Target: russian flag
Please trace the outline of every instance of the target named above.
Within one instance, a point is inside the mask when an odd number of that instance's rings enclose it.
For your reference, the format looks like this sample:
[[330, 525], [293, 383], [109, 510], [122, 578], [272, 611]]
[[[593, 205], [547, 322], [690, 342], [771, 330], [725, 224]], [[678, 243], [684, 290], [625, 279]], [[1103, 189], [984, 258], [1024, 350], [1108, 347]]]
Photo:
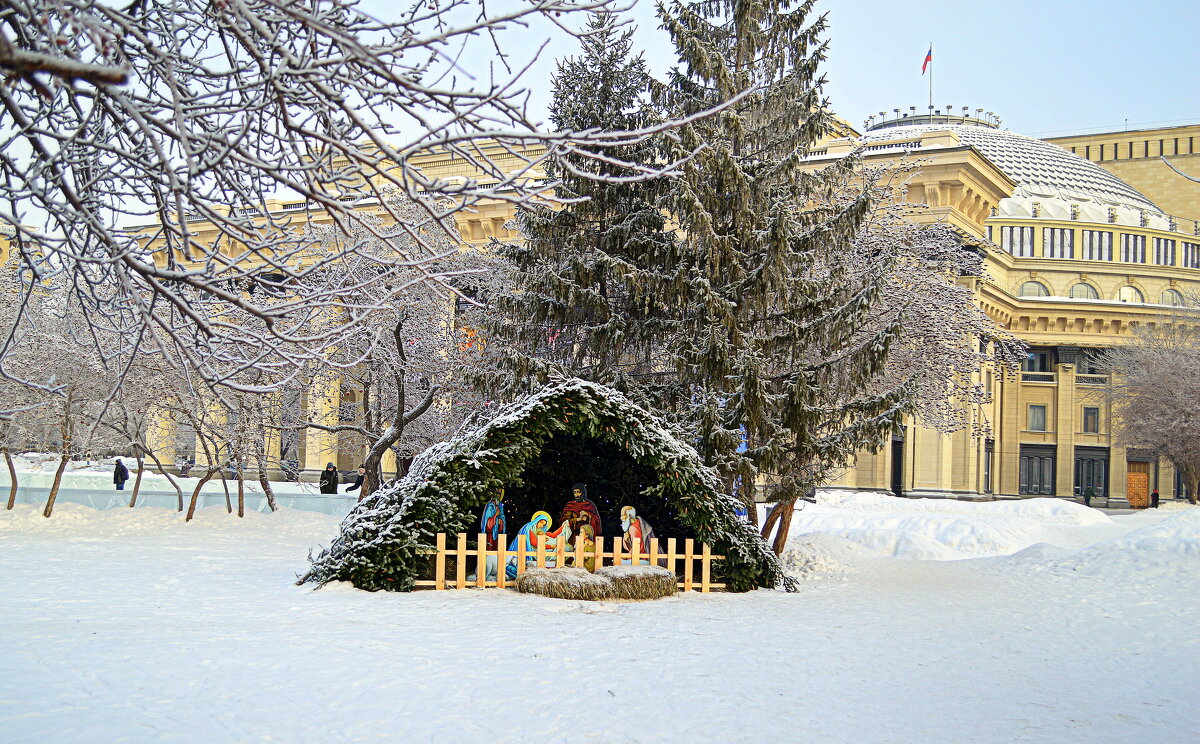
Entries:
[[924, 75], [928, 66], [932, 60], [932, 43], [922, 65], [922, 75]]

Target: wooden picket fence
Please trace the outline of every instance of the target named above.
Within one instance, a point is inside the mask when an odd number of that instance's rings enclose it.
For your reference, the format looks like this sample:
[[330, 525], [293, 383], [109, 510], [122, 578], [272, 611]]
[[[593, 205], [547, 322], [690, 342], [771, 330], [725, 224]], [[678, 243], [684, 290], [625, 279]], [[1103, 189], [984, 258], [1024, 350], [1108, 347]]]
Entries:
[[[597, 537], [591, 547], [581, 537], [577, 540], [574, 552], [566, 551], [562, 540], [550, 550], [540, 540], [535, 551], [529, 551], [523, 541], [517, 551], [507, 550], [507, 535], [499, 535], [496, 550], [486, 550], [486, 535], [478, 533], [476, 547], [468, 547], [467, 533], [457, 533], [457, 548], [447, 548], [447, 533], [437, 533], [435, 549], [424, 552], [434, 557], [434, 578], [415, 581], [415, 588], [437, 590], [492, 587], [505, 588], [516, 581], [506, 577], [507, 560], [515, 556], [517, 575], [524, 574], [528, 563], [540, 567], [564, 566], [568, 558], [581, 567], [594, 560], [594, 569], [606, 565], [621, 565], [627, 560], [634, 566], [645, 558], [652, 565], [661, 565], [682, 577], [678, 584], [680, 590], [706, 592], [725, 589], [725, 584], [712, 582], [712, 562], [725, 558], [714, 554], [706, 543], [697, 551], [694, 539], [685, 539], [682, 553], [677, 550], [679, 540], [675, 538], [666, 539], [666, 551], [660, 551], [659, 539], [650, 540], [650, 553], [623, 551], [621, 537]], [[489, 557], [496, 557], [497, 571], [496, 579], [487, 579], [487, 561]], [[447, 578], [448, 559], [453, 559], [453, 577]], [[474, 579], [468, 581], [469, 565], [474, 562]], [[605, 543], [610, 540], [612, 549], [605, 550]], [[681, 571], [675, 567], [682, 561]]]

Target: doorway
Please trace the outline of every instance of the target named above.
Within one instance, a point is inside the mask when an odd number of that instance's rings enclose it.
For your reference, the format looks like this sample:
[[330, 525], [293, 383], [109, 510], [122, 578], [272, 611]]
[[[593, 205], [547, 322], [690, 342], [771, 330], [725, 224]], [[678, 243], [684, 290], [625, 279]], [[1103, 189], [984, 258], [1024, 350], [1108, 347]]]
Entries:
[[1127, 465], [1127, 499], [1133, 508], [1146, 508], [1149, 504], [1150, 463], [1143, 461], [1129, 461]]

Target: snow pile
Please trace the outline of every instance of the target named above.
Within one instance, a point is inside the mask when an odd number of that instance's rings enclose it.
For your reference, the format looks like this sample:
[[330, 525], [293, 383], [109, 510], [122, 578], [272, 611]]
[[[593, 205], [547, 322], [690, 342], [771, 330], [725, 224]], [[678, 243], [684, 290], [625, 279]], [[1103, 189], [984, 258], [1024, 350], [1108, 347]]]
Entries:
[[846, 538], [826, 533], [811, 533], [790, 539], [787, 548], [781, 556], [781, 562], [787, 575], [798, 580], [806, 580], [847, 573], [851, 569], [845, 561], [859, 559], [870, 554], [863, 546]]
[[904, 499], [876, 492], [820, 492], [817, 504], [804, 507], [795, 514], [791, 529], [792, 539], [811, 533], [824, 533], [838, 536], [863, 546], [880, 555], [918, 560], [950, 560], [1011, 554], [1038, 543], [1073, 544], [1080, 526], [1110, 527], [1113, 521], [1103, 513], [1072, 502], [1053, 499], [1032, 499], [1020, 501], [972, 502], [943, 499]]

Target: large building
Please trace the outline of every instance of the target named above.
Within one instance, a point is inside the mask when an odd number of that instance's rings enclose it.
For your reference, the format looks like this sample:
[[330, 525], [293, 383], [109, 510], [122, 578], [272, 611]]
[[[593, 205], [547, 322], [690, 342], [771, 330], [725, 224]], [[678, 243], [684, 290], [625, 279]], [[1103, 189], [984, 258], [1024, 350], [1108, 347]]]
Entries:
[[[1110, 418], [1102, 392], [1109, 379], [1096, 362], [1098, 351], [1127, 342], [1134, 324], [1153, 321], [1200, 287], [1200, 185], [1183, 178], [1162, 162], [1163, 155], [1182, 171], [1200, 175], [1200, 126], [1094, 134], [1043, 141], [1001, 129], [998, 120], [988, 115], [904, 114], [898, 111], [870, 122], [861, 134], [845, 123], [811, 159], [815, 167], [862, 147], [869, 162], [917, 166], [908, 183], [907, 200], [926, 206], [914, 212], [914, 220], [946, 222], [986, 252], [986, 271], [982, 277], [965, 277], [985, 312], [1031, 347], [1024, 369], [1015, 377], [981, 369], [978, 381], [993, 393], [993, 402], [977, 414], [990, 428], [984, 437], [965, 432], [948, 436], [910, 424], [876, 454], [864, 453], [835, 485], [910, 495], [977, 499], [1078, 494], [1090, 484], [1101, 496], [1140, 503], [1155, 486], [1165, 498], [1182, 492], [1172, 467], [1144, 452], [1128, 451], [1112, 442]], [[272, 442], [279, 462], [292, 462], [311, 476], [332, 458], [342, 470], [353, 468], [362, 458], [362, 446], [312, 429], [297, 440]], [[498, 199], [461, 214], [459, 227], [464, 243], [482, 244], [494, 237], [511, 237], [512, 204]], [[316, 416], [331, 417], [339, 406], [354, 405], [356, 391], [331, 378], [305, 393], [302, 405]], [[447, 179], [476, 177], [448, 152], [418, 163], [429, 175]], [[323, 219], [304, 203], [282, 201], [267, 207], [305, 219]], [[195, 456], [184, 441], [177, 457]], [[212, 226], [189, 226], [202, 234]]]
[[910, 424], [877, 454], [863, 454], [835, 485], [912, 495], [978, 499], [1033, 496], [1075, 496], [1091, 485], [1098, 495], [1142, 505], [1153, 487], [1165, 497], [1182, 494], [1182, 486], [1168, 462], [1114, 443], [1104, 392], [1109, 377], [1096, 363], [1100, 351], [1127, 342], [1137, 323], [1153, 322], [1200, 288], [1200, 186], [1180, 176], [1160, 160], [1163, 152], [1179, 170], [1200, 170], [1200, 126], [1059, 138], [1052, 143], [1002, 130], [994, 117], [949, 114], [905, 115], [898, 112], [870, 121], [863, 134], [830, 141], [812, 160], [819, 165], [863, 146], [868, 162], [916, 164], [919, 168], [908, 186], [907, 200], [928, 205], [915, 219], [946, 221], [987, 248], [984, 276], [967, 278], [986, 313], [1029, 345], [1029, 355], [1019, 375], [1007, 376], [981, 369], [980, 380], [993, 394], [993, 402], [980, 415], [990, 426], [989, 436], [945, 435]]

